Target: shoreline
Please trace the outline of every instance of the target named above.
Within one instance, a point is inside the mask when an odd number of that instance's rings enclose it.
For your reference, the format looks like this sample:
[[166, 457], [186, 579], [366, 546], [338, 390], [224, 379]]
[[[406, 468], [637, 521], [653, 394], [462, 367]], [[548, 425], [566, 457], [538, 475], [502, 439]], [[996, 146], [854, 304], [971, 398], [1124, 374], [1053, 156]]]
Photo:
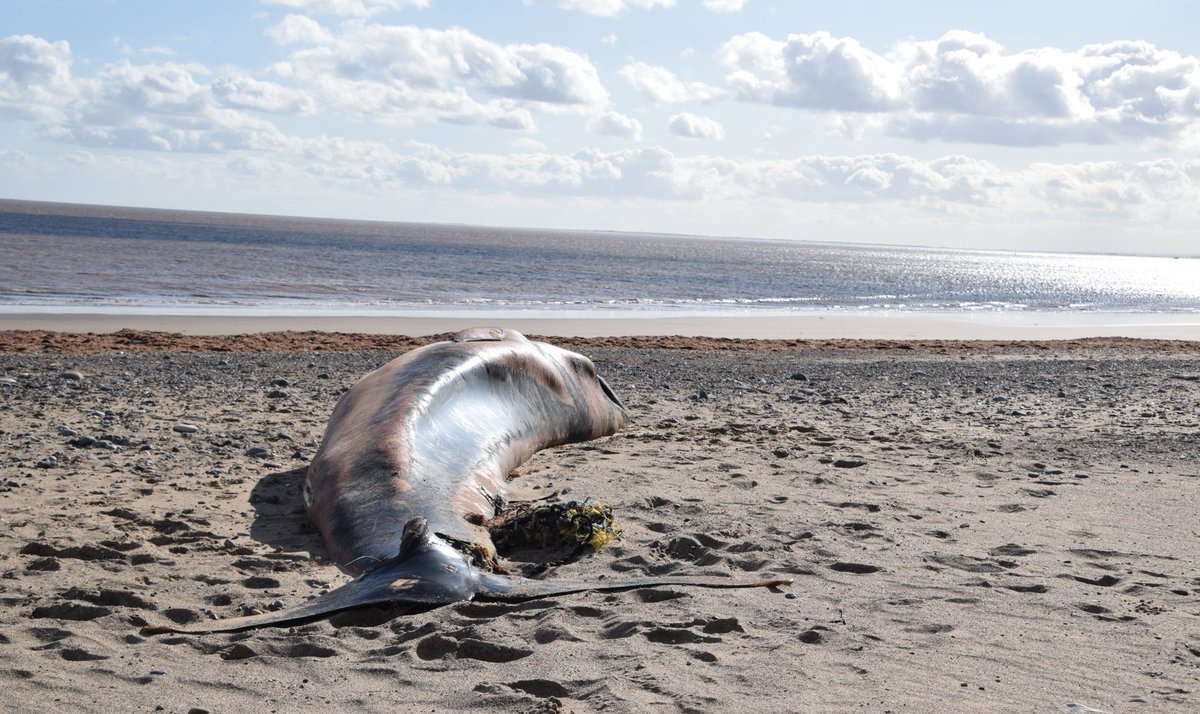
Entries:
[[700, 337], [730, 339], [1007, 340], [1036, 341], [1093, 338], [1120, 338], [1200, 341], [1200, 315], [1178, 314], [1074, 313], [869, 313], [738, 315], [684, 315], [560, 312], [530, 316], [527, 312], [455, 311], [440, 315], [388, 314], [180, 314], [133, 312], [0, 312], [0, 332], [40, 330], [65, 333], [113, 333], [123, 330], [165, 332], [196, 336], [240, 335], [279, 332], [307, 332], [421, 336], [435, 335], [481, 325], [501, 325], [529, 334], [579, 338], [622, 337]]

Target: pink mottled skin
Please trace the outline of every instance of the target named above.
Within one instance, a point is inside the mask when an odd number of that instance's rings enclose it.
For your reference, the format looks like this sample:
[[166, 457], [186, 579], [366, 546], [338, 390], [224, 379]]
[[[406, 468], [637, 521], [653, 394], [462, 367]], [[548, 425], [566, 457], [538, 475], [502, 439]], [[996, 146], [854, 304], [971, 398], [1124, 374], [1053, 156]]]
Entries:
[[397, 554], [406, 522], [417, 515], [426, 518], [430, 532], [495, 553], [486, 526], [504, 493], [509, 472], [540, 450], [558, 444], [594, 439], [614, 433], [627, 423], [628, 415], [586, 357], [551, 345], [532, 341], [513, 331], [479, 327], [459, 334], [454, 339], [413, 350], [366, 375], [345, 394], [334, 410], [320, 449], [309, 469], [305, 487], [306, 506], [336, 564], [350, 574], [362, 573]]

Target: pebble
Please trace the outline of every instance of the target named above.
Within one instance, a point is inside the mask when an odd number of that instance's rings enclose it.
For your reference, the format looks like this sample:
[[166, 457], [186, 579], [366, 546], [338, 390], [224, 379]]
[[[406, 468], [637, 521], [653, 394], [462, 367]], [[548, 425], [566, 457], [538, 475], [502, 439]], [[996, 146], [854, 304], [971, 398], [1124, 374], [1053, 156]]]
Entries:
[[268, 392], [266, 396], [269, 398], [283, 398], [287, 397], [287, 393], [284, 391], [276, 389]]
[[791, 380], [802, 381], [808, 381], [809, 377], [805, 374], [801, 372], [796, 372], [791, 375]]
[[173, 431], [184, 434], [190, 434], [199, 432], [199, 427], [195, 425], [186, 423], [177, 423], [172, 428]]
[[271, 452], [269, 449], [261, 447], [254, 447], [249, 449], [245, 452], [245, 456], [253, 458], [265, 458], [271, 456]]
[[59, 373], [59, 377], [63, 379], [75, 381], [80, 381], [84, 379], [82, 372], [75, 370], [70, 370]]
[[287, 387], [291, 385], [288, 380], [280, 378], [276, 378], [270, 382], [270, 386], [277, 387]]
[[57, 465], [57, 458], [53, 456], [49, 456], [44, 458], [37, 462], [36, 467], [45, 469], [52, 468]]
[[78, 436], [78, 432], [75, 430], [65, 426], [60, 426], [58, 429], [59, 436], [70, 437]]
[[0, 386], [13, 386], [17, 384], [17, 380], [13, 378], [9, 377], [0, 377]]

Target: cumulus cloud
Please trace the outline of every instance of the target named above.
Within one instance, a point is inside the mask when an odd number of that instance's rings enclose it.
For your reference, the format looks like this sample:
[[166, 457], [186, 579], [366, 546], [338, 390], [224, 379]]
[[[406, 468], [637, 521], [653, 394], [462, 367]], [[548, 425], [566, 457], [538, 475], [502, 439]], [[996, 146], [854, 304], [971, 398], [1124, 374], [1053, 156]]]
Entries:
[[272, 109], [283, 110], [284, 106], [278, 101], [283, 95], [271, 96], [270, 85], [263, 83], [244, 83], [239, 90], [237, 79], [221, 78], [216, 91], [204, 78], [206, 72], [202, 67], [169, 63], [138, 65], [123, 62], [106, 67], [97, 77], [78, 81], [75, 97], [63, 107], [63, 120], [43, 130], [51, 137], [87, 146], [131, 148], [167, 151], [215, 152], [242, 149], [269, 149], [279, 145], [282, 137], [273, 124], [232, 106], [238, 103], [274, 104]]
[[642, 126], [637, 119], [612, 111], [608, 111], [597, 115], [590, 119], [587, 125], [588, 130], [597, 134], [615, 136], [640, 141], [642, 137]]
[[66, 98], [63, 93], [68, 91], [71, 78], [71, 50], [65, 41], [52, 42], [30, 35], [15, 35], [0, 39], [0, 117], [27, 119], [49, 118]]
[[724, 136], [724, 130], [721, 124], [712, 119], [685, 112], [672, 116], [668, 122], [668, 128], [671, 133], [681, 137], [711, 140], [722, 140]]
[[265, 34], [272, 40], [280, 45], [305, 44], [315, 45], [328, 43], [333, 40], [332, 34], [315, 20], [306, 16], [289, 14], [280, 22], [268, 28]]
[[[530, 105], [545, 110], [601, 107], [609, 97], [588, 57], [559, 46], [544, 44], [496, 44], [460, 27], [443, 30], [375, 24], [347, 23], [338, 34], [323, 36], [309, 32], [310, 41], [270, 68], [278, 76], [304, 88], [330, 104], [362, 116], [406, 123], [420, 117], [462, 123], [483, 123], [522, 129], [533, 128]], [[281, 28], [280, 36], [293, 37], [296, 33]]]
[[310, 96], [302, 92], [270, 82], [258, 80], [246, 75], [227, 75], [219, 77], [211, 83], [210, 89], [214, 98], [225, 106], [242, 109], [250, 109], [269, 113], [290, 115], [311, 114], [315, 109], [315, 104]]
[[281, 136], [272, 123], [253, 115], [258, 112], [297, 114], [312, 110], [311, 100], [294, 90], [241, 75], [223, 75], [210, 82], [208, 70], [200, 66], [174, 63], [133, 64], [127, 61], [104, 66], [94, 77], [72, 77], [70, 49], [65, 42], [51, 43], [35, 37], [11, 37], [0, 41], [0, 116], [36, 122], [41, 136], [86, 146], [147, 149], [169, 151], [220, 151], [252, 147], [265, 148], [278, 145]]
[[789, 35], [786, 41], [777, 41], [755, 31], [732, 38], [719, 50], [719, 57], [730, 71], [726, 80], [742, 100], [811, 109], [858, 111], [886, 111], [899, 105], [901, 95], [902, 76], [898, 68], [885, 58], [865, 48], [852, 38], [837, 38], [825, 32]]
[[[99, 67], [90, 77], [72, 76], [70, 46], [27, 35], [0, 39], [0, 117], [35, 122], [43, 136], [86, 146], [212, 152], [260, 148], [279, 144], [283, 136], [265, 115], [303, 116], [330, 110], [371, 120], [405, 124], [420, 120], [489, 126], [527, 132], [537, 130], [533, 112], [568, 111], [592, 117], [605, 110], [609, 98], [593, 65], [582, 55], [560, 47], [543, 44], [499, 45], [462, 29], [434, 30], [351, 21], [333, 33], [310, 19], [290, 14], [267, 33], [289, 49], [285, 59], [273, 66], [277, 82], [234, 71], [215, 73], [200, 64], [166, 62], [136, 63], [128, 60]], [[595, 126], [604, 131], [618, 131], [618, 119], [613, 117]], [[637, 136], [639, 125], [625, 121], [624, 134]]]
[[706, 101], [719, 97], [723, 91], [718, 88], [701, 82], [683, 82], [670, 69], [641, 62], [633, 62], [622, 68], [619, 73], [627, 80], [632, 87], [652, 101], [659, 103], [666, 103], [692, 101]]
[[720, 13], [729, 13], [740, 12], [744, 7], [748, 0], [703, 0], [703, 6], [710, 11]]
[[641, 147], [610, 151], [588, 148], [569, 155], [548, 153], [540, 145], [509, 154], [448, 151], [428, 144], [415, 144], [402, 151], [377, 143], [323, 137], [294, 140], [279, 157], [301, 156], [323, 180], [415, 189], [433, 188], [489, 194], [538, 195], [715, 202], [773, 202], [798, 205], [843, 204], [902, 207], [907, 211], [976, 216], [987, 221], [1043, 220], [1048, 216], [1087, 219], [1152, 219], [1168, 216], [1200, 218], [1200, 161], [1162, 160], [1132, 163], [1037, 164], [1009, 171], [990, 162], [965, 156], [950, 156], [928, 161], [891, 153], [850, 156], [811, 155], [787, 159], [734, 159], [712, 155], [679, 156], [661, 147]]
[[756, 32], [739, 35], [726, 42], [717, 54], [727, 70], [726, 81], [740, 100], [820, 111], [885, 115], [884, 130], [896, 136], [1013, 145], [1044, 145], [1070, 142], [1102, 143], [1132, 139], [1174, 136], [1200, 119], [1200, 60], [1142, 42], [1119, 42], [1086, 46], [1076, 52], [1047, 48], [1011, 53], [984, 35], [953, 30], [937, 40], [903, 42], [885, 55], [868, 50], [852, 38], [839, 38], [823, 32], [791, 35], [781, 42]]
[[[614, 17], [632, 9], [645, 9], [657, 7], [669, 8], [675, 6], [675, 0], [538, 0], [543, 4], [553, 5], [567, 10], [578, 11], [594, 16], [605, 17]], [[526, 0], [527, 4], [532, 0]]]
[[429, 6], [431, 0], [259, 0], [265, 4], [283, 6], [314, 14], [325, 14], [341, 16], [364, 17], [391, 10], [398, 10], [410, 7], [424, 8]]

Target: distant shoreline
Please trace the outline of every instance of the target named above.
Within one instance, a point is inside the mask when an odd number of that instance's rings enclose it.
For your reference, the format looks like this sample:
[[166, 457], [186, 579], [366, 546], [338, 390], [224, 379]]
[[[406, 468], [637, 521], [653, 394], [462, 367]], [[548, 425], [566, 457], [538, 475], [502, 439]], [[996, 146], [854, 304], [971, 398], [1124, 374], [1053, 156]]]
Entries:
[[285, 331], [423, 336], [443, 333], [483, 324], [500, 325], [531, 334], [577, 337], [671, 336], [752, 339], [1027, 340], [1052, 340], [1103, 337], [1200, 341], [1200, 314], [1060, 313], [848, 313], [754, 316], [663, 316], [657, 313], [592, 316], [586, 313], [539, 315], [511, 312], [462, 310], [450, 315], [363, 314], [168, 314], [164, 313], [0, 311], [0, 330], [41, 330], [70, 333], [111, 333], [123, 329], [145, 330], [196, 335], [230, 335]]

